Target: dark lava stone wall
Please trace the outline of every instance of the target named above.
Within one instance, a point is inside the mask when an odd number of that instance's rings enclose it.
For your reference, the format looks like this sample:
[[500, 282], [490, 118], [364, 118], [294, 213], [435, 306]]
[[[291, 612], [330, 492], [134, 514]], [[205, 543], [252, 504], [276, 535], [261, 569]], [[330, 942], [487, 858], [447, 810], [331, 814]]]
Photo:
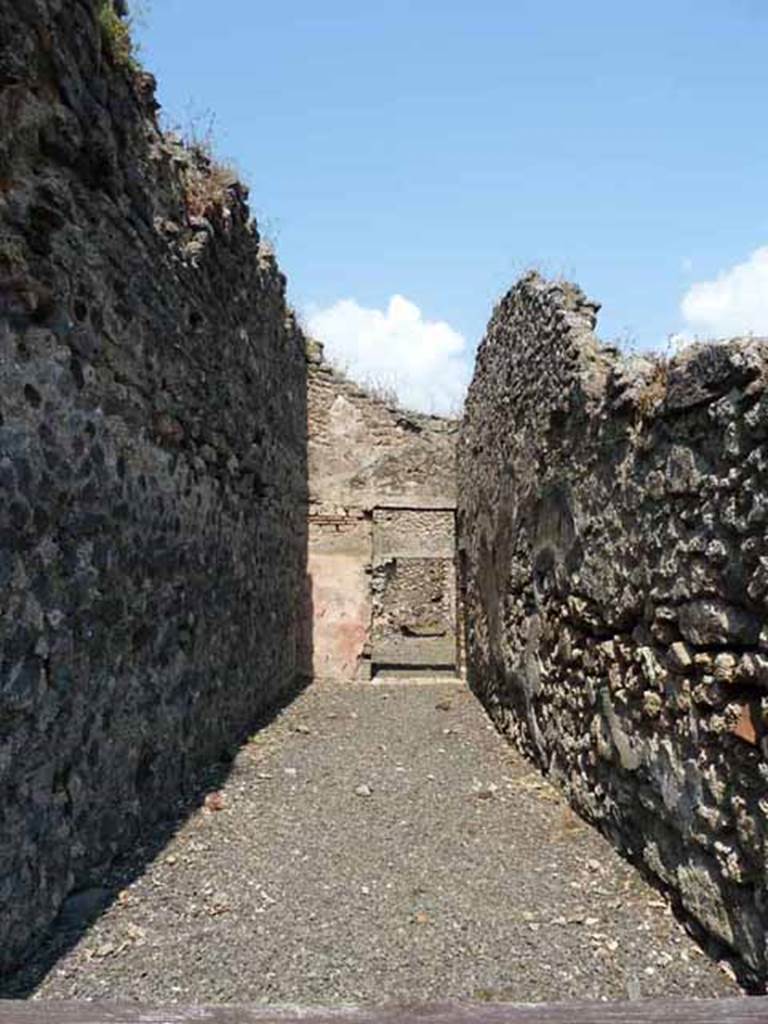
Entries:
[[671, 360], [626, 357], [599, 344], [593, 332], [598, 307], [573, 286], [528, 275], [499, 302], [480, 348], [459, 444], [458, 531], [467, 616], [469, 679], [499, 726], [563, 786], [575, 806], [660, 883], [683, 914], [713, 937], [720, 952], [734, 953], [745, 977], [758, 984], [766, 977], [766, 832], [768, 828], [768, 409], [768, 343], [750, 339], [691, 347]]
[[303, 338], [285, 304], [283, 279], [250, 220], [243, 190], [223, 169], [158, 132], [152, 79], [126, 64], [99, 26], [97, 0], [0, 0], [0, 787], [0, 970], [9, 968], [51, 921], [68, 892], [88, 884], [190, 785], [197, 769], [226, 755], [264, 709], [292, 690], [298, 669], [306, 552], [306, 368]]

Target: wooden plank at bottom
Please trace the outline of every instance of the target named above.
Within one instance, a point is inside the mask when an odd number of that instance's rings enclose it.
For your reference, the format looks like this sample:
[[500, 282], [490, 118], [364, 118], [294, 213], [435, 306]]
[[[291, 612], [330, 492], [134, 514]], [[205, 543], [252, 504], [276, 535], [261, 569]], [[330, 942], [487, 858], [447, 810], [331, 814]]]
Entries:
[[0, 1001], [0, 1024], [191, 1024], [369, 1024], [674, 1024], [768, 1024], [768, 997], [745, 997], [710, 1000], [642, 1000], [631, 1002], [541, 1004], [454, 1003], [334, 1009], [290, 1006], [279, 1007], [235, 1005], [153, 1008], [105, 1003], [36, 1001]]

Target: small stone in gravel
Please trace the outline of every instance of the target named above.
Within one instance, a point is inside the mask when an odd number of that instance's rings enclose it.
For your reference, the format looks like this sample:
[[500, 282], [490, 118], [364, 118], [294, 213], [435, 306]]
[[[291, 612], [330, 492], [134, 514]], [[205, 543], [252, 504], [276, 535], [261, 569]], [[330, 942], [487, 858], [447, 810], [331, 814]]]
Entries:
[[212, 812], [217, 812], [223, 810], [225, 802], [224, 794], [220, 792], [214, 792], [207, 795], [204, 802], [207, 809]]
[[297, 724], [294, 728], [294, 732], [305, 735], [309, 735], [311, 732], [310, 728], [304, 724]]
[[436, 710], [447, 711], [451, 710], [452, 706], [452, 702], [449, 700], [442, 700], [435, 704]]
[[475, 781], [474, 787], [474, 791], [477, 798], [483, 800], [492, 799], [496, 794], [498, 787], [495, 783], [490, 783], [486, 785], [481, 784]]
[[366, 784], [360, 784], [355, 790], [355, 794], [361, 797], [369, 797], [372, 795], [372, 791], [370, 787]]

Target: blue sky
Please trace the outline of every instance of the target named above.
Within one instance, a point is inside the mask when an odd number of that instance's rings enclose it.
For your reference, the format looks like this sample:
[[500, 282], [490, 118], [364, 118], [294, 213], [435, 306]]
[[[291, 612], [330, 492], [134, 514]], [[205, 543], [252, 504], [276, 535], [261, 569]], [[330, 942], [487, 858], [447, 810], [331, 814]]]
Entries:
[[[432, 321], [445, 322], [467, 344], [462, 352], [443, 330], [435, 356], [455, 369], [480, 339], [494, 302], [524, 269], [567, 275], [603, 304], [598, 332], [606, 339], [631, 337], [639, 346], [662, 345], [671, 331], [717, 332], [722, 322], [768, 333], [768, 300], [746, 313], [718, 320], [721, 305], [735, 302], [728, 274], [741, 264], [741, 294], [758, 282], [768, 291], [768, 260], [760, 262], [756, 278], [749, 257], [768, 242], [768, 0], [153, 0], [139, 32], [144, 62], [159, 78], [159, 96], [170, 123], [205, 121], [205, 111], [214, 113], [217, 150], [235, 161], [252, 189], [252, 206], [267, 235], [273, 235], [292, 301], [313, 325], [338, 333], [341, 355], [360, 372], [365, 369], [365, 349], [385, 347], [393, 295], [403, 297], [391, 352], [404, 369], [441, 381], [438, 364], [414, 370], [403, 352], [421, 338], [429, 346]], [[354, 331], [375, 323], [378, 333], [364, 340], [362, 370], [357, 369]]]

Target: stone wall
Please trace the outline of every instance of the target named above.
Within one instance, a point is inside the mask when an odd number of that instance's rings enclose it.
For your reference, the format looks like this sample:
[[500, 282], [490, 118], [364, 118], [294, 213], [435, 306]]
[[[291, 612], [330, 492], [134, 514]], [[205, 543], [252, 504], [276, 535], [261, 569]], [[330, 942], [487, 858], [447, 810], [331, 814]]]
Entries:
[[313, 657], [315, 678], [347, 681], [367, 679], [378, 666], [454, 670], [456, 664], [455, 524], [455, 441], [459, 426], [455, 421], [409, 413], [373, 395], [324, 362], [320, 343], [309, 345], [309, 573], [313, 623]]
[[562, 785], [575, 806], [670, 892], [681, 911], [741, 958], [741, 966], [754, 981], [766, 976], [766, 833], [768, 809], [768, 535], [768, 343], [748, 339], [692, 347], [670, 361], [621, 357], [615, 349], [600, 346], [593, 333], [598, 307], [573, 286], [529, 275], [509, 292], [495, 310], [478, 356], [459, 445], [458, 528], [466, 613], [470, 681], [500, 727]]
[[303, 339], [286, 307], [283, 279], [250, 220], [244, 190], [226, 171], [157, 131], [152, 77], [138, 72], [100, 24], [98, 0], [0, 0], [0, 602], [0, 970], [9, 967], [52, 919], [69, 891], [92, 883], [115, 854], [131, 845], [141, 828], [169, 811], [198, 768], [227, 754], [263, 709], [291, 690], [306, 643], [299, 626], [306, 615], [306, 368]]

